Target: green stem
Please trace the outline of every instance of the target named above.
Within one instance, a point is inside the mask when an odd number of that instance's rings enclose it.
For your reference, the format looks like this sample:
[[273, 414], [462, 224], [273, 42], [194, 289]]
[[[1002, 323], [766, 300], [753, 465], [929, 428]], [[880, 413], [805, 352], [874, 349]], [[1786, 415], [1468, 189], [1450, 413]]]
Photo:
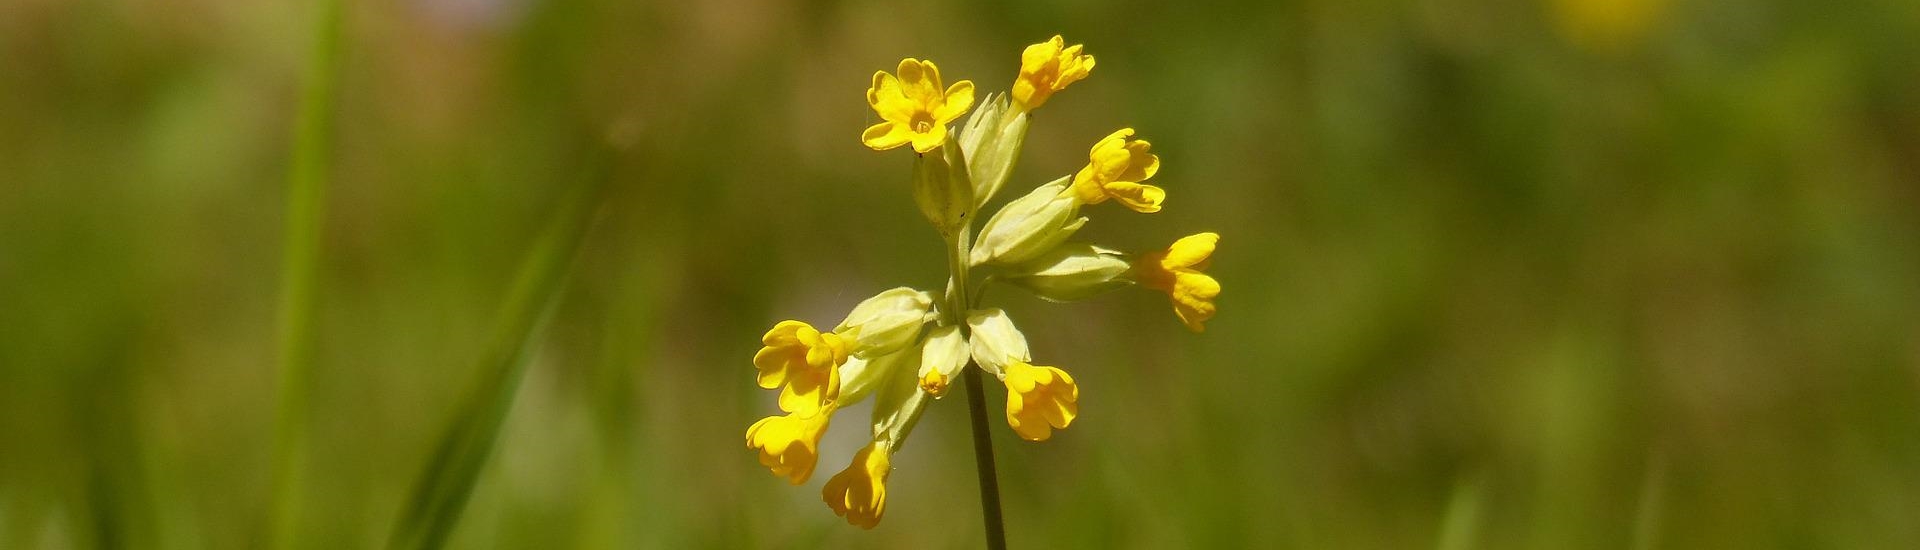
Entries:
[[313, 37], [293, 139], [288, 175], [279, 290], [276, 409], [272, 470], [272, 505], [269, 522], [271, 547], [288, 548], [296, 538], [304, 487], [302, 480], [307, 445], [309, 390], [313, 357], [313, 324], [320, 228], [322, 224], [332, 136], [338, 58], [341, 50], [341, 1], [322, 0], [317, 7]]
[[[987, 544], [991, 550], [1003, 550], [1006, 546], [999, 491], [982, 384], [978, 368], [963, 368], [968, 397], [973, 442]], [[953, 240], [949, 242], [950, 277], [948, 293], [947, 320], [965, 328], [965, 313], [972, 303], [968, 300], [971, 222], [964, 225]]]

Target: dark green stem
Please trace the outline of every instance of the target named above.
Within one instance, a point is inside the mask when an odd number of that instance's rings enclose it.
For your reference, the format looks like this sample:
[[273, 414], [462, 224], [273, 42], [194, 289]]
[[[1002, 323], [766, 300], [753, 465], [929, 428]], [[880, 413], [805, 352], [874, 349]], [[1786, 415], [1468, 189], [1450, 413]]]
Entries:
[[988, 547], [993, 550], [1004, 550], [1006, 546], [1004, 528], [993, 452], [988, 427], [982, 382], [978, 368], [965, 368], [964, 376], [967, 390], [978, 479]]

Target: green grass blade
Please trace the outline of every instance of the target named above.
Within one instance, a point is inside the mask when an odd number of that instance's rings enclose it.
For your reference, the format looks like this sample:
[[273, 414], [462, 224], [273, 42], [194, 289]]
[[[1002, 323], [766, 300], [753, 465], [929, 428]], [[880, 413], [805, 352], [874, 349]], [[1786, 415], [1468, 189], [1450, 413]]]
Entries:
[[342, 45], [342, 9], [340, 0], [320, 0], [315, 19], [315, 29], [293, 139], [287, 183], [286, 213], [280, 275], [277, 401], [273, 457], [271, 537], [274, 548], [286, 548], [294, 541], [304, 495], [302, 477], [306, 453], [313, 338], [312, 328], [317, 281], [317, 259], [331, 152], [338, 62]]
[[442, 548], [463, 511], [476, 482], [494, 446], [524, 372], [529, 345], [550, 312], [592, 217], [605, 177], [596, 173], [564, 200], [563, 206], [523, 261], [475, 372], [480, 377], [441, 437], [419, 477], [389, 541], [392, 548]]

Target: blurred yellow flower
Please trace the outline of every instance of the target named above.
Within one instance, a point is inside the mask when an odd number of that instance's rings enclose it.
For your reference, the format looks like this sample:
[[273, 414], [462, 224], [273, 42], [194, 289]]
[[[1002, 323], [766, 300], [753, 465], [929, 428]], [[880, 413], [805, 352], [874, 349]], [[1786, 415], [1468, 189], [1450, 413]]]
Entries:
[[1668, 0], [1547, 0], [1551, 5], [1557, 27], [1564, 38], [1575, 45], [1597, 53], [1608, 54], [1619, 53], [1643, 41], [1646, 36], [1663, 17], [1667, 9]]
[[1006, 409], [1008, 422], [1017, 434], [1028, 441], [1043, 441], [1049, 439], [1053, 429], [1066, 429], [1077, 416], [1078, 384], [1064, 371], [1054, 367], [1029, 365], [1021, 360], [1007, 364], [1003, 381], [1008, 390]]
[[766, 417], [751, 426], [746, 435], [748, 448], [758, 450], [761, 463], [770, 469], [774, 475], [788, 478], [791, 484], [798, 485], [804, 483], [810, 476], [817, 464], [819, 443], [828, 427], [834, 407], [830, 405], [812, 416], [804, 416], [797, 413]]
[[839, 386], [837, 367], [848, 360], [849, 350], [846, 341], [837, 334], [820, 332], [804, 322], [789, 320], [778, 323], [763, 336], [764, 347], [755, 354], [754, 363], [758, 369], [758, 384], [766, 389], [784, 388], [779, 398], [780, 407], [785, 411], [811, 416], [837, 397]]
[[1184, 237], [1172, 244], [1168, 249], [1143, 255], [1134, 265], [1135, 277], [1141, 285], [1168, 293], [1177, 316], [1193, 331], [1202, 332], [1206, 321], [1216, 313], [1215, 301], [1221, 289], [1220, 284], [1212, 277], [1201, 272], [1208, 266], [1210, 257], [1216, 247], [1219, 237], [1217, 233], [1207, 232]]
[[1123, 128], [1100, 140], [1090, 151], [1090, 162], [1075, 175], [1070, 190], [1083, 204], [1098, 204], [1110, 198], [1137, 212], [1148, 213], [1160, 211], [1166, 193], [1160, 187], [1139, 183], [1153, 177], [1159, 168], [1159, 158], [1150, 152], [1151, 146], [1149, 142], [1132, 138], [1134, 129]]
[[1010, 93], [1016, 107], [1022, 110], [1031, 110], [1039, 107], [1047, 101], [1053, 93], [1064, 89], [1074, 82], [1086, 78], [1095, 65], [1094, 56], [1082, 54], [1083, 45], [1066, 47], [1062, 36], [1056, 35], [1047, 41], [1031, 45], [1022, 52], [1020, 72], [1011, 88]]
[[868, 530], [877, 525], [884, 513], [886, 496], [885, 481], [890, 473], [890, 450], [880, 441], [874, 441], [858, 452], [849, 467], [831, 478], [825, 485], [822, 492], [823, 500], [836, 514], [845, 518], [851, 524]]
[[946, 140], [948, 124], [965, 114], [974, 103], [974, 85], [969, 81], [963, 80], [944, 88], [937, 66], [931, 62], [908, 58], [901, 61], [897, 69], [898, 77], [879, 70], [875, 73], [867, 97], [870, 107], [884, 120], [863, 131], [862, 142], [874, 150], [887, 150], [911, 143], [916, 152], [925, 153], [940, 147]]

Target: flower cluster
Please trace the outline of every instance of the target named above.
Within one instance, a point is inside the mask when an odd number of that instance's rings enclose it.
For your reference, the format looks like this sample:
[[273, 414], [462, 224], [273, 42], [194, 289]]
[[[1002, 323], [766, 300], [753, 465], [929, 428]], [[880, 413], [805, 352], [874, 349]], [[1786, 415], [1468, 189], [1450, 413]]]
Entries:
[[[825, 483], [822, 498], [835, 513], [866, 529], [877, 524], [884, 513], [891, 460], [931, 400], [941, 397], [970, 364], [1002, 381], [1006, 390], [1006, 423], [1023, 439], [1043, 442], [1079, 416], [1076, 379], [1058, 367], [1035, 365], [1026, 338], [1004, 311], [974, 302], [981, 287], [996, 282], [1024, 288], [1049, 301], [1075, 301], [1131, 285], [1166, 292], [1180, 321], [1197, 333], [1213, 315], [1220, 284], [1204, 272], [1219, 236], [1205, 232], [1180, 239], [1167, 249], [1131, 255], [1069, 239], [1088, 222], [1081, 209], [1110, 201], [1137, 213], [1161, 210], [1167, 192], [1146, 182], [1157, 174], [1161, 161], [1131, 127], [1118, 130], [1093, 144], [1086, 165], [1003, 205], [973, 236], [972, 219], [1007, 181], [1025, 139], [1032, 111], [1091, 71], [1095, 58], [1058, 36], [1025, 49], [1011, 92], [989, 96], [957, 133], [947, 128], [974, 107], [974, 86], [969, 80], [946, 86], [935, 63], [905, 58], [894, 73], [875, 72], [866, 100], [882, 121], [864, 130], [861, 142], [877, 151], [910, 145], [916, 153], [912, 174], [914, 200], [947, 244], [951, 279], [940, 294], [904, 287], [887, 290], [860, 303], [829, 332], [797, 320], [780, 321], [762, 337], [763, 347], [754, 357], [760, 387], [778, 391], [778, 406], [788, 414], [763, 418], [747, 429], [746, 444], [772, 473], [797, 485], [808, 481], [819, 458], [819, 444], [836, 409], [872, 397], [871, 442], [857, 453], [850, 466]], [[977, 269], [993, 271], [981, 281], [970, 277]]]

